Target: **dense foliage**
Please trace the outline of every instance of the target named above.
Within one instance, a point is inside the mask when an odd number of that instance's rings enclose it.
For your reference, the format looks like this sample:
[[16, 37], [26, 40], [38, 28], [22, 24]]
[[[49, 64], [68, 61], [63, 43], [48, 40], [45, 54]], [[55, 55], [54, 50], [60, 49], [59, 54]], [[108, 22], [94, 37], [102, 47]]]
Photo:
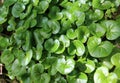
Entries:
[[0, 54], [1, 52], [0, 59], [1, 59], [0, 63], [4, 64], [6, 69], [8, 72], [6, 75], [11, 79], [18, 79], [22, 83], [116, 83], [120, 81], [120, 45], [119, 47], [120, 41], [120, 18], [119, 11], [120, 0], [4, 0], [4, 3], [0, 5]]

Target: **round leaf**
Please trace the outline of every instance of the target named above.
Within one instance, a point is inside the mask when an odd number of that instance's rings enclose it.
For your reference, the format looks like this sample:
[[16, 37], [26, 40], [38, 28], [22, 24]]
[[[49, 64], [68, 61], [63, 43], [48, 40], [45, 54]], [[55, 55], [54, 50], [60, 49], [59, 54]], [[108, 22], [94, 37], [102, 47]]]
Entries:
[[120, 28], [117, 23], [118, 22], [116, 22], [112, 20], [108, 20], [104, 21], [100, 24], [104, 25], [102, 26], [105, 27], [107, 31], [106, 36], [107, 39], [110, 40], [114, 40], [118, 38], [119, 36], [120, 38], [120, 34], [119, 30], [120, 32]]
[[78, 40], [74, 40], [73, 43], [76, 48], [76, 52], [77, 56], [82, 56], [84, 54], [85, 50], [84, 44], [82, 44], [82, 42]]
[[66, 61], [64, 57], [61, 58], [59, 58], [57, 62], [57, 67], [56, 67], [58, 71], [62, 74], [67, 74], [71, 72], [74, 68], [75, 67], [75, 63], [73, 59], [67, 59]]
[[114, 54], [111, 58], [111, 60], [112, 64], [118, 67], [120, 67], [120, 53], [118, 53]]
[[10, 50], [6, 49], [2, 52], [1, 58], [1, 62], [5, 64], [6, 65], [8, 65], [13, 62], [14, 58], [14, 56], [11, 52]]
[[113, 47], [112, 43], [111, 43], [108, 41], [103, 41], [102, 43], [101, 38], [98, 38], [94, 36], [92, 37], [90, 37], [87, 43], [88, 50], [91, 56], [99, 58], [102, 57], [110, 56], [109, 55], [112, 51]]

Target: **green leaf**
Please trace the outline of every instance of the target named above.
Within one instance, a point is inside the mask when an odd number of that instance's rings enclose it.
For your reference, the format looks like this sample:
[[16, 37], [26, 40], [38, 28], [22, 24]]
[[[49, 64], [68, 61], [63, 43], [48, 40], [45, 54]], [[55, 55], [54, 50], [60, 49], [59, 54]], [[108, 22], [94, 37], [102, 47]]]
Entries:
[[73, 43], [72, 41], [70, 44], [70, 45], [67, 50], [69, 55], [75, 55], [76, 53], [76, 48], [74, 44]]
[[14, 56], [11, 52], [11, 50], [7, 49], [6, 49], [2, 52], [1, 59], [0, 57], [2, 64], [3, 62], [6, 66], [7, 65], [11, 64], [14, 60]]
[[50, 11], [48, 15], [51, 19], [60, 20], [63, 16], [63, 15], [60, 11], [59, 7], [55, 6], [54, 6], [50, 8]]
[[85, 64], [87, 68], [85, 71], [85, 73], [89, 73], [93, 72], [95, 68], [95, 65], [94, 61], [87, 59], [86, 64]]
[[26, 52], [26, 54], [23, 59], [22, 64], [24, 66], [28, 65], [30, 62], [32, 58], [33, 54], [32, 50], [30, 50]]
[[104, 27], [100, 24], [96, 23], [92, 23], [88, 28], [91, 34], [95, 36], [100, 37], [104, 36], [105, 32], [106, 32], [106, 28]]
[[73, 59], [69, 59], [65, 60], [65, 57], [61, 57], [63, 58], [59, 58], [57, 62], [57, 67], [56, 67], [58, 71], [62, 74], [68, 74], [74, 69], [75, 65], [75, 61]]
[[117, 53], [115, 54], [111, 57], [111, 63], [116, 66], [119, 67], [120, 67], [119, 63], [120, 65], [120, 53]]
[[9, 21], [8, 20], [9, 26], [7, 27], [7, 31], [11, 31], [15, 30], [16, 25], [15, 18], [13, 17], [11, 17]]
[[37, 8], [39, 14], [41, 14], [46, 13], [44, 12], [48, 9], [49, 5], [49, 2], [47, 1], [41, 1], [37, 4], [39, 5], [35, 8]]
[[69, 83], [87, 83], [88, 79], [87, 75], [84, 73], [82, 72], [76, 76], [75, 75], [73, 76], [69, 76], [69, 74], [67, 78], [68, 82]]
[[17, 0], [5, 0], [4, 3], [5, 6], [8, 7], [14, 4]]
[[17, 3], [16, 2], [12, 8], [12, 15], [17, 18], [17, 16], [18, 18], [23, 11], [24, 11], [25, 7], [26, 6], [22, 3], [18, 2]]
[[10, 43], [10, 42], [8, 38], [0, 36], [0, 50], [3, 49], [4, 49], [11, 44]]
[[120, 73], [119, 75], [120, 71], [120, 67], [116, 67], [114, 71], [114, 72], [117, 76], [119, 80], [120, 78]]
[[54, 52], [57, 54], [62, 54], [65, 50], [65, 46], [63, 42], [60, 42], [58, 49]]
[[119, 30], [120, 32], [120, 28], [117, 23], [118, 22], [116, 22], [112, 20], [106, 20], [101, 23], [103, 26], [104, 27], [107, 29], [106, 38], [109, 40], [114, 40], [118, 38], [119, 36], [120, 38], [120, 34]]
[[63, 35], [61, 35], [59, 39], [60, 41], [64, 43], [65, 47], [69, 47], [70, 43], [70, 41], [67, 36]]
[[77, 40], [74, 40], [73, 43], [76, 48], [76, 52], [77, 56], [82, 56], [84, 54], [85, 50], [85, 48], [81, 41]]
[[39, 2], [39, 0], [32, 0], [32, 2], [33, 6], [37, 6]]
[[92, 21], [97, 21], [102, 19], [104, 15], [104, 12], [98, 9], [95, 9], [94, 12], [93, 12], [89, 15], [89, 19], [94, 20]]
[[94, 74], [94, 83], [114, 83], [112, 82], [117, 83], [117, 79], [118, 79], [116, 74], [114, 73], [109, 73], [109, 71], [107, 67], [102, 66], [102, 67], [97, 68], [96, 72]]
[[76, 35], [77, 33], [72, 29], [68, 29], [66, 34], [69, 39], [74, 39], [78, 36]]
[[24, 74], [25, 72], [26, 74], [26, 68], [21, 66], [17, 58], [13, 63], [11, 67], [11, 72], [13, 76], [20, 76]]
[[83, 42], [81, 43], [85, 43], [86, 42], [88, 37], [89, 37], [90, 34], [88, 28], [85, 26], [81, 26], [75, 30], [75, 33], [77, 33], [77, 39], [81, 41]]
[[57, 40], [57, 39], [53, 41], [54, 40], [50, 38], [50, 39], [47, 40], [44, 45], [45, 49], [49, 52], [54, 52], [58, 49], [60, 44], [59, 40]]
[[109, 9], [109, 8], [114, 6], [113, 3], [108, 0], [106, 1], [102, 0], [104, 1], [96, 0], [92, 0], [92, 4], [93, 8], [104, 10]]
[[53, 35], [54, 34], [57, 34], [60, 30], [60, 25], [58, 21], [54, 21], [50, 20], [52, 21], [48, 21], [48, 25], [52, 30]]
[[43, 73], [44, 71], [44, 66], [41, 64], [39, 63], [35, 65], [31, 68], [31, 74], [32, 82], [39, 83], [49, 83], [50, 79], [50, 77], [47, 73]]
[[92, 37], [90, 37], [87, 43], [88, 50], [91, 56], [93, 57], [97, 57], [97, 58], [109, 56], [109, 55], [112, 51], [113, 47], [112, 43], [108, 41], [103, 41], [102, 43], [101, 38], [98, 38], [94, 36]]

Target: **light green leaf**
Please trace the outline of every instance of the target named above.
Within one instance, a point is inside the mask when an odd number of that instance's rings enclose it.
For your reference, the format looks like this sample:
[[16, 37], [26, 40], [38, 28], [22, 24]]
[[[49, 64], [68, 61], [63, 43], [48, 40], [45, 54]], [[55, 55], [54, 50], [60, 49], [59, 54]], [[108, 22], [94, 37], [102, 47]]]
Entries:
[[77, 37], [77, 33], [72, 29], [68, 29], [66, 34], [69, 39], [75, 39]]
[[85, 50], [85, 48], [81, 41], [77, 40], [74, 40], [73, 43], [76, 48], [76, 52], [77, 56], [82, 56], [84, 54]]
[[120, 34], [119, 30], [120, 32], [120, 28], [117, 23], [118, 22], [116, 22], [112, 20], [108, 20], [104, 21], [101, 23], [103, 26], [104, 27], [107, 29], [106, 38], [109, 40], [114, 40], [118, 38], [119, 36], [120, 38]]
[[88, 37], [89, 37], [90, 34], [88, 28], [85, 26], [82, 26], [78, 27], [75, 31], [76, 34], [77, 32], [77, 39], [81, 41], [83, 42], [81, 43], [85, 43], [86, 42]]
[[85, 73], [89, 73], [93, 72], [95, 68], [95, 65], [94, 61], [87, 59], [86, 64], [85, 64], [87, 68], [85, 71]]
[[105, 32], [106, 32], [106, 28], [104, 27], [100, 24], [96, 23], [92, 23], [88, 28], [91, 34], [97, 36], [98, 37], [100, 37], [104, 36]]
[[114, 54], [111, 58], [111, 63], [116, 66], [119, 67], [120, 67], [120, 53], [118, 53]]
[[32, 58], [33, 54], [32, 50], [30, 50], [26, 52], [26, 54], [23, 59], [22, 64], [24, 66], [28, 65], [30, 62]]
[[64, 43], [65, 47], [69, 47], [70, 43], [70, 41], [67, 36], [63, 35], [61, 35], [59, 39], [60, 41]]
[[69, 59], [65, 60], [65, 57], [61, 57], [63, 58], [59, 58], [57, 62], [57, 67], [56, 67], [58, 71], [62, 74], [68, 74], [74, 69], [75, 65], [75, 61], [73, 59]]
[[26, 6], [22, 3], [18, 2], [17, 3], [16, 2], [12, 8], [12, 15], [17, 18], [17, 16], [18, 18], [23, 11], [24, 11], [25, 7]]
[[93, 57], [97, 57], [97, 58], [109, 56], [109, 55], [112, 51], [113, 47], [113, 44], [112, 43], [108, 41], [103, 41], [102, 43], [101, 38], [98, 38], [94, 36], [92, 37], [90, 37], [87, 43], [88, 50], [91, 56]]
[[59, 49], [60, 44], [59, 40], [55, 39], [57, 40], [54, 40], [50, 38], [51, 39], [46, 40], [45, 44], [44, 45], [45, 49], [49, 52], [53, 52], [57, 51], [58, 47]]

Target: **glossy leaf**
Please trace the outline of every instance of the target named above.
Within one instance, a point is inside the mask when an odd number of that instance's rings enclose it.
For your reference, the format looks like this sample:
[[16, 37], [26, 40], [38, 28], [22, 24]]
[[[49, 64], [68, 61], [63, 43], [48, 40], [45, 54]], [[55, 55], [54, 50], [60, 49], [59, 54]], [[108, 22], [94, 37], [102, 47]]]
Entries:
[[105, 34], [106, 30], [106, 28], [104, 28], [101, 24], [95, 23], [93, 23], [88, 27], [91, 34], [97, 36], [97, 37], [101, 37]]
[[22, 13], [25, 8], [25, 5], [22, 3], [18, 2], [17, 4], [16, 2], [12, 8], [12, 15], [17, 18], [18, 17], [19, 17], [21, 13]]
[[23, 59], [22, 64], [24, 66], [28, 65], [30, 62], [32, 58], [33, 54], [32, 50], [30, 50], [26, 52], [26, 54]]
[[89, 37], [90, 34], [88, 28], [85, 26], [80, 26], [80, 27], [75, 30], [75, 31], [77, 34], [77, 39], [81, 41], [83, 42], [81, 43], [85, 43], [86, 42], [88, 37]]
[[76, 48], [76, 52], [77, 56], [82, 56], [84, 53], [85, 52], [85, 48], [83, 44], [81, 44], [83, 43], [78, 40], [74, 40], [73, 43]]
[[100, 40], [102, 39], [94, 36], [92, 37], [90, 37], [87, 43], [88, 50], [91, 56], [93, 57], [97, 57], [97, 58], [109, 56], [109, 55], [112, 51], [113, 47], [112, 43], [108, 41], [103, 41], [103, 42]]
[[5, 49], [2, 54], [0, 60], [1, 58], [1, 62], [5, 64], [6, 65], [7, 65], [11, 64], [14, 60], [14, 56], [11, 52], [11, 50], [7, 49]]
[[74, 69], [75, 63], [73, 59], [67, 59], [66, 61], [64, 57], [60, 58], [59, 58], [57, 62], [57, 67], [56, 67], [58, 71], [62, 74], [68, 74], [69, 73]]
[[107, 29], [106, 38], [109, 40], [113, 40], [117, 39], [120, 35], [119, 30], [120, 32], [120, 28], [116, 22], [112, 20], [108, 20], [104, 21], [101, 23], [103, 26], [104, 27]]
[[112, 64], [118, 67], [120, 66], [119, 63], [120, 65], [120, 53], [118, 53], [114, 54], [111, 58], [111, 60]]

